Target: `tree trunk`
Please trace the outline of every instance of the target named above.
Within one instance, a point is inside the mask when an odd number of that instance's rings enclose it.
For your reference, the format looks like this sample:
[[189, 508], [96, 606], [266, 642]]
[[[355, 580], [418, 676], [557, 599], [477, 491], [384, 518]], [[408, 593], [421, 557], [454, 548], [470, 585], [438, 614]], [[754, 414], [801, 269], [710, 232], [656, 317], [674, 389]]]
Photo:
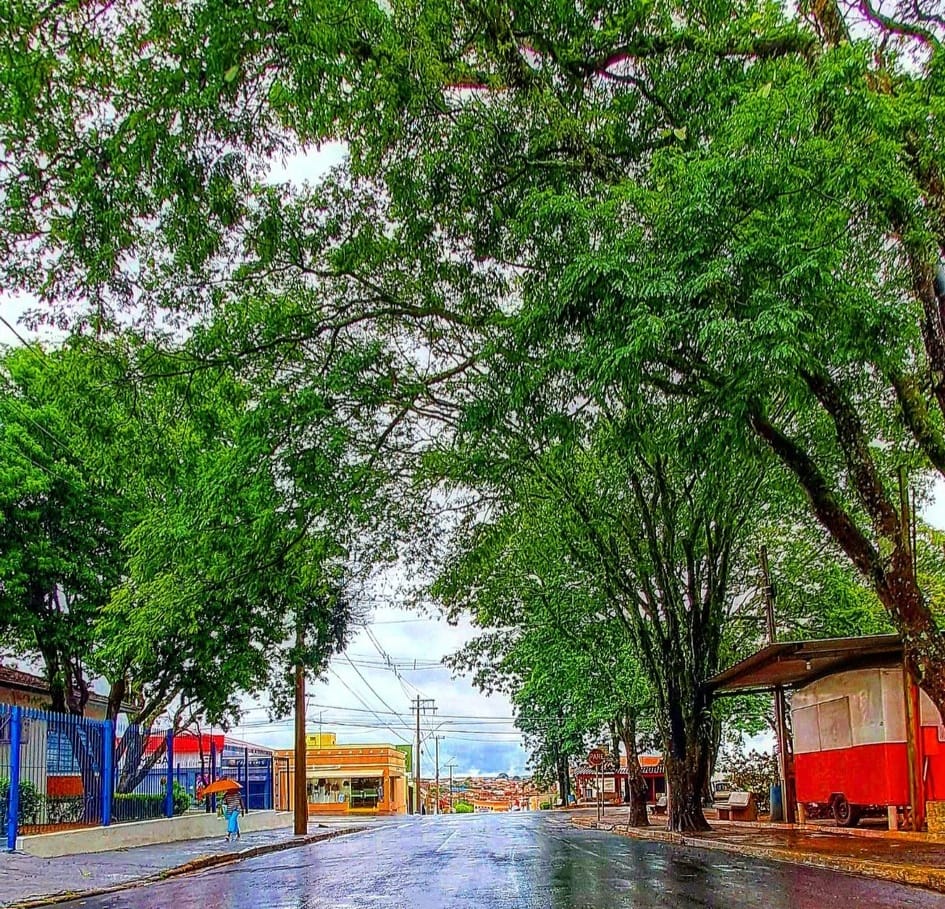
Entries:
[[707, 831], [711, 829], [704, 816], [702, 804], [703, 789], [708, 769], [708, 753], [707, 742], [696, 739], [687, 743], [681, 754], [676, 755], [671, 747], [664, 759], [669, 792], [668, 805], [668, 829], [677, 832], [694, 832]]
[[570, 791], [570, 782], [569, 775], [568, 758], [559, 754], [556, 760], [559, 791], [563, 807], [567, 807], [569, 803]]
[[629, 712], [617, 722], [627, 756], [628, 826], [637, 827], [649, 826], [647, 803], [649, 788], [640, 765], [635, 733], [635, 716]]
[[[945, 640], [914, 574], [907, 516], [898, 516], [881, 483], [864, 469], [859, 491], [861, 501], [871, 514], [876, 532], [876, 545], [846, 509], [810, 455], [796, 442], [757, 411], [749, 417], [752, 427], [796, 478], [809, 499], [816, 516], [875, 591], [903, 640], [905, 662], [912, 676], [945, 717]], [[836, 417], [838, 439], [845, 455], [852, 461], [857, 452], [844, 429], [847, 425]], [[888, 549], [889, 554], [883, 559], [881, 552]]]
[[696, 686], [688, 698], [670, 690], [671, 696], [667, 705], [669, 718], [669, 739], [664, 745], [664, 761], [668, 785], [668, 828], [675, 832], [699, 832], [711, 829], [703, 814], [702, 797], [709, 771], [712, 725], [709, 702], [700, 686]]

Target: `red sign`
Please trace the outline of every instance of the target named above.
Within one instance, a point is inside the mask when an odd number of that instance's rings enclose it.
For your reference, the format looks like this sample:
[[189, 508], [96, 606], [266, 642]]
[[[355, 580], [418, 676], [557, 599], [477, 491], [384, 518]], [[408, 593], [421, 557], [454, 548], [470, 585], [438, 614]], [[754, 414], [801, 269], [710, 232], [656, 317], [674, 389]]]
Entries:
[[599, 767], [604, 763], [606, 756], [603, 750], [599, 748], [594, 748], [589, 751], [587, 758], [587, 763], [593, 767]]

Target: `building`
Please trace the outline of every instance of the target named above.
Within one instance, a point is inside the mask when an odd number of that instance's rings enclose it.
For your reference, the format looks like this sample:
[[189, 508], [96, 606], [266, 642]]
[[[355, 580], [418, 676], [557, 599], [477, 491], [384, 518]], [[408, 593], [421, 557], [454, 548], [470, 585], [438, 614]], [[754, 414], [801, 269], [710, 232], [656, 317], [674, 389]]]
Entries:
[[[244, 741], [225, 734], [198, 734], [182, 731], [174, 736], [174, 778], [195, 800], [202, 785], [212, 779], [231, 778], [242, 784], [247, 809], [268, 810], [273, 809], [274, 799], [273, 789], [275, 776], [274, 749]], [[159, 779], [146, 779], [139, 787], [140, 791], [156, 791], [166, 771], [155, 770], [148, 775]], [[164, 741], [166, 733], [155, 733], [148, 737], [145, 753], [152, 754]]]
[[[50, 686], [44, 678], [13, 667], [0, 666], [0, 704], [45, 710], [51, 706]], [[102, 720], [107, 714], [108, 698], [92, 690], [83, 714], [88, 718]]]
[[[407, 810], [407, 770], [404, 752], [389, 744], [338, 744], [335, 733], [306, 735], [306, 786], [309, 815], [388, 815], [405, 814]], [[276, 807], [280, 810], [291, 810], [294, 790], [295, 769], [294, 750], [276, 751]]]
[[[626, 758], [622, 756], [619, 769], [615, 769], [612, 763], [605, 764], [602, 772], [585, 763], [578, 765], [574, 772], [575, 786], [575, 796], [578, 803], [596, 804], [598, 796], [598, 786], [601, 786], [604, 805], [619, 805], [627, 802], [628, 778], [626, 766]], [[640, 755], [639, 760], [642, 774], [649, 787], [648, 803], [655, 804], [659, 797], [666, 793], [666, 780], [662, 757], [658, 755]]]

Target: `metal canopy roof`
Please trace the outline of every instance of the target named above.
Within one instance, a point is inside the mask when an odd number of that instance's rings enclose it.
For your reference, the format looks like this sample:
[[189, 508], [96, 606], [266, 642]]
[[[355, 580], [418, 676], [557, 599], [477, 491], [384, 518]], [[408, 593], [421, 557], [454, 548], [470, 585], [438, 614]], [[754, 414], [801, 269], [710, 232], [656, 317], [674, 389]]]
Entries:
[[903, 654], [901, 640], [896, 633], [848, 638], [838, 638], [777, 643], [769, 645], [710, 679], [706, 684], [708, 688], [718, 693], [734, 693], [767, 690], [780, 686], [787, 688], [801, 687], [821, 677], [848, 669], [887, 666], [901, 662]]

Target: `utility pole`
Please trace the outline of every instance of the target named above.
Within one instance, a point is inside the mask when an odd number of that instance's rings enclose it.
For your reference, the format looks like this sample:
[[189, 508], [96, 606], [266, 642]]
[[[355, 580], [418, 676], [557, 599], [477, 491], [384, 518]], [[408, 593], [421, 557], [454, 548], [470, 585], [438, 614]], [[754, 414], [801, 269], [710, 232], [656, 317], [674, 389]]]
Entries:
[[[294, 832], [297, 836], [307, 834], [308, 824], [308, 814], [306, 780], [307, 774], [307, 761], [305, 727], [305, 678], [303, 665], [300, 660], [295, 666], [295, 736], [294, 759], [295, 772], [294, 779]], [[300, 614], [297, 621], [296, 647], [299, 655], [301, 655], [303, 643], [303, 632]]]
[[439, 814], [440, 791], [439, 768], [439, 744], [440, 736], [434, 735], [435, 753], [435, 791], [434, 816]]
[[421, 815], [421, 795], [420, 791], [421, 775], [421, 754], [420, 721], [421, 712], [435, 711], [434, 699], [423, 699], [418, 695], [413, 702], [412, 707], [416, 714], [416, 739], [415, 743], [416, 753], [416, 759], [414, 769], [415, 796], [414, 801], [415, 813]]
[[449, 774], [449, 811], [451, 815], [453, 812], [453, 769], [456, 765], [453, 763], [448, 764]]
[[[783, 686], [777, 685], [774, 690], [775, 725], [779, 756], [779, 772], [782, 796], [782, 805], [784, 820], [789, 823], [795, 823], [795, 807], [789, 785], [790, 769], [787, 747], [786, 704]], [[759, 554], [764, 585], [768, 641], [770, 645], [776, 643], [775, 603], [774, 590], [771, 580], [766, 546], [762, 545]]]

